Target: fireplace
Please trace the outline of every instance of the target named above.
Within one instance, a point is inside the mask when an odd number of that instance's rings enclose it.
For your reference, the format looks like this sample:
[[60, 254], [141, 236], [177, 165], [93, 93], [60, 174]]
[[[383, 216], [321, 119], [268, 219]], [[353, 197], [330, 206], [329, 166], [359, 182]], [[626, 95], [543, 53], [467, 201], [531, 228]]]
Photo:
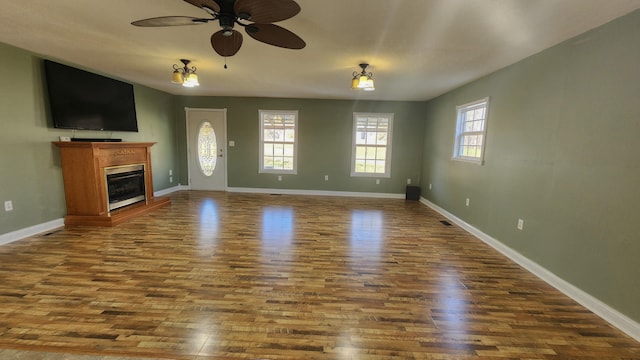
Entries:
[[64, 221], [65, 226], [116, 226], [132, 218], [142, 215], [171, 203], [170, 197], [154, 197], [150, 148], [155, 143], [147, 142], [81, 142], [65, 141], [54, 143], [60, 150], [67, 214]]
[[107, 196], [108, 210], [111, 211], [126, 206], [146, 200], [145, 185], [145, 168], [144, 164], [136, 164], [134, 165], [108, 167], [104, 168], [105, 178], [106, 176]]

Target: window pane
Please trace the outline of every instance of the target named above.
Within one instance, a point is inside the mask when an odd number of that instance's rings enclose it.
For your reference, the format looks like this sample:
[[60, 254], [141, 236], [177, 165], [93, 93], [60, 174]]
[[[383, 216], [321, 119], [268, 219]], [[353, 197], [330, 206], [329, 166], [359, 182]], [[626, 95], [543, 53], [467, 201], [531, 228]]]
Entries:
[[273, 154], [273, 144], [269, 143], [265, 143], [264, 146], [264, 155], [267, 156], [267, 155], [272, 156]]
[[365, 172], [370, 173], [375, 173], [375, 161], [368, 160], [365, 164]]
[[284, 139], [284, 129], [278, 128], [280, 129], [277, 129], [273, 130], [274, 134], [274, 141], [283, 141]]
[[366, 159], [375, 159], [376, 157], [376, 147], [367, 147], [366, 150], [366, 156], [365, 154]]
[[295, 129], [291, 128], [287, 128], [286, 130], [285, 128], [284, 139], [285, 141], [290, 142], [296, 141], [295, 140]]
[[464, 132], [468, 132], [473, 131], [473, 122], [465, 122], [464, 125]]
[[293, 144], [285, 144], [284, 147], [284, 156], [290, 157], [293, 158], [294, 152], [294, 148]]
[[217, 143], [215, 131], [210, 122], [206, 121], [200, 125], [197, 139], [198, 145], [198, 156], [200, 168], [204, 175], [208, 177], [212, 175], [217, 163]]
[[273, 127], [275, 123], [274, 122], [272, 117], [267, 115], [267, 116], [264, 117], [263, 120], [264, 127]]
[[274, 165], [274, 158], [271, 156], [265, 156], [264, 159], [264, 165], [263, 163], [264, 168], [269, 169], [273, 169]]
[[387, 143], [387, 132], [378, 132], [377, 135], [377, 139], [376, 144], [379, 145], [386, 145]]
[[274, 140], [274, 136], [273, 129], [266, 129], [265, 127], [263, 138], [264, 136], [264, 141], [272, 141]]
[[470, 156], [470, 151], [468, 146], [464, 146], [466, 147], [463, 147], [462, 151], [462, 155], [465, 156]]
[[284, 155], [284, 144], [279, 143], [275, 143], [274, 145], [273, 143], [274, 150], [273, 152], [274, 156], [280, 156]]
[[384, 147], [378, 147], [376, 150], [376, 159], [379, 160], [385, 160], [386, 158], [386, 148]]
[[367, 132], [367, 135], [366, 144], [376, 144], [376, 137], [377, 133], [375, 132]]
[[465, 120], [468, 121], [473, 121], [475, 118], [475, 111], [471, 110], [472, 111], [467, 111], [465, 116]]
[[284, 157], [283, 160], [283, 169], [290, 170], [294, 169], [293, 168], [293, 158], [291, 157]]

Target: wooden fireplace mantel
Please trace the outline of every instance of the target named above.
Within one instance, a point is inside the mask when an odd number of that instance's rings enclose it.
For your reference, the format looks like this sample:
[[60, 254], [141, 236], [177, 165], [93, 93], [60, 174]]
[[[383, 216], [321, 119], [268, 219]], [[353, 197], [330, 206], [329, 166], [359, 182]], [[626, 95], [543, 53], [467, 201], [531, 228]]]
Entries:
[[[170, 204], [170, 198], [154, 197], [151, 166], [150, 148], [155, 142], [53, 142], [60, 150], [67, 210], [65, 221], [65, 226], [77, 226], [81, 225], [98, 226], [114, 226], [131, 218], [148, 212], [159, 207]], [[145, 168], [145, 191], [146, 201], [140, 202], [109, 212], [108, 205], [106, 179], [104, 169], [109, 167], [135, 164], [143, 164]]]

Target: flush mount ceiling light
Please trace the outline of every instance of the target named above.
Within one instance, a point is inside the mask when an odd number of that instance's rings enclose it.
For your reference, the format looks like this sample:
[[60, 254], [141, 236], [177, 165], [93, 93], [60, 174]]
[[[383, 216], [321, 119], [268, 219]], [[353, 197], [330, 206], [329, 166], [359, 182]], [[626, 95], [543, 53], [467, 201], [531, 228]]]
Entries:
[[198, 81], [198, 75], [194, 72], [196, 72], [196, 67], [189, 68], [188, 65], [191, 61], [186, 59], [179, 59], [184, 64], [183, 68], [178, 65], [174, 64], [173, 67], [172, 83], [180, 84], [186, 87], [195, 87], [200, 85]]
[[372, 72], [366, 72], [366, 68], [370, 65], [366, 63], [359, 64], [362, 70], [361, 72], [353, 71], [352, 77], [353, 75], [351, 89], [360, 89], [366, 91], [374, 91], [375, 89], [374, 82], [372, 78]]

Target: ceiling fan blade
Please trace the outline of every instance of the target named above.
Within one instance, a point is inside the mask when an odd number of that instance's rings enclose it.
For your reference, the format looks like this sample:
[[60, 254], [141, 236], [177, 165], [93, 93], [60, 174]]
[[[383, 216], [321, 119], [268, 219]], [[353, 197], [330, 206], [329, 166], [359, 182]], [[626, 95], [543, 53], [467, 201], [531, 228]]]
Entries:
[[213, 19], [206, 19], [184, 16], [166, 16], [164, 17], [158, 17], [139, 20], [132, 22], [131, 24], [136, 26], [145, 27], [155, 27], [172, 26], [193, 25], [197, 25], [205, 23]]
[[[280, 21], [291, 18], [300, 12], [301, 8], [294, 0], [272, 0], [268, 1], [260, 0], [236, 0], [234, 8], [236, 14], [240, 19], [249, 20], [256, 23], [271, 23]], [[242, 15], [244, 14], [248, 15], [248, 17]]]
[[207, 8], [214, 11], [214, 12], [219, 13], [221, 9], [220, 8], [220, 7], [215, 1], [211, 0], [184, 0], [184, 1], [202, 9]]
[[234, 30], [230, 36], [225, 36], [223, 29], [211, 35], [211, 44], [214, 50], [220, 55], [224, 57], [232, 56], [236, 54], [240, 48], [242, 44], [243, 38], [242, 34]]
[[280, 47], [292, 49], [303, 49], [307, 44], [298, 36], [292, 32], [284, 28], [274, 24], [252, 24], [245, 27], [247, 34], [257, 40], [268, 44]]

